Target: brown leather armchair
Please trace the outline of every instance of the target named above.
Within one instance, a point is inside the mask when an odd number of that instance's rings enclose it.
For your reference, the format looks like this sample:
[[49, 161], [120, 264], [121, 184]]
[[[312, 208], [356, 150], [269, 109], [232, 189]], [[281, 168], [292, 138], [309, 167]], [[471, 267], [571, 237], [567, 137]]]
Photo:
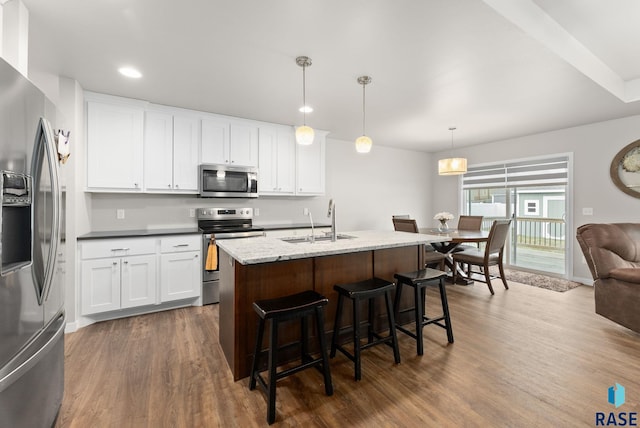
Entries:
[[632, 330], [640, 333], [640, 224], [630, 223], [616, 223], [612, 224], [587, 224], [577, 228], [577, 238], [594, 280], [595, 307], [596, 313]]

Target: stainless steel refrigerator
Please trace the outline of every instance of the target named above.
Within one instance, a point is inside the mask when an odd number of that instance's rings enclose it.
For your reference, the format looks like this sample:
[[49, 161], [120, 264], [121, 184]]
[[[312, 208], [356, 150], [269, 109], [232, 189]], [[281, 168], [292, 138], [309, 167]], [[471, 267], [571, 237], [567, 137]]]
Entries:
[[63, 280], [64, 270], [62, 217], [64, 205], [59, 179], [59, 166], [54, 133], [49, 120], [55, 120], [55, 106], [28, 80], [0, 58], [0, 189], [1, 193], [0, 218], [0, 427], [51, 427], [55, 422], [61, 405], [64, 386], [63, 366], [64, 358], [64, 329], [65, 325]]

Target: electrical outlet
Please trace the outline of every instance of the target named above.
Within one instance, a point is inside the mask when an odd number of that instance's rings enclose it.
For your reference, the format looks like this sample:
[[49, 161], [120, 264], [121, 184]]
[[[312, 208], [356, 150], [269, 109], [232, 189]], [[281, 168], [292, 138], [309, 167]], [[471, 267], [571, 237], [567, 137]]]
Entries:
[[254, 216], [256, 216], [256, 217], [260, 215], [260, 211], [259, 208], [254, 208]]
[[117, 219], [124, 219], [125, 217], [125, 210], [123, 209], [117, 209], [116, 213]]
[[309, 214], [309, 209], [307, 208], [303, 208], [303, 215], [308, 216]]
[[194, 216], [195, 218], [195, 210], [194, 208], [190, 208], [189, 211], [189, 217], [193, 218]]
[[593, 215], [593, 208], [582, 208], [582, 214], [586, 216], [588, 215], [589, 216]]

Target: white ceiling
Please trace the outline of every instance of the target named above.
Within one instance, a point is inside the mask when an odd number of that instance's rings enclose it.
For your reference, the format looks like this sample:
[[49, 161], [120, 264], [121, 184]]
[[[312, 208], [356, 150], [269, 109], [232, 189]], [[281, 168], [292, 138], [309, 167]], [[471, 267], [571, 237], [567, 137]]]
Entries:
[[[364, 73], [374, 80], [366, 87], [367, 133], [376, 144], [428, 151], [442, 150], [451, 146], [450, 126], [458, 126], [454, 138], [456, 147], [515, 137], [640, 113], [640, 75], [640, 56], [636, 52], [640, 42], [640, 3], [635, 0], [460, 0], [227, 0], [23, 0], [30, 12], [30, 69], [75, 78], [84, 89], [152, 101], [157, 103], [284, 124], [302, 124], [302, 69], [295, 64], [296, 56], [309, 55], [314, 63], [307, 70], [307, 102], [316, 110], [307, 116], [309, 126], [330, 131], [333, 138], [352, 141], [362, 133], [362, 88], [355, 79]], [[136, 66], [144, 75], [142, 79], [130, 81], [115, 71], [123, 65]]]

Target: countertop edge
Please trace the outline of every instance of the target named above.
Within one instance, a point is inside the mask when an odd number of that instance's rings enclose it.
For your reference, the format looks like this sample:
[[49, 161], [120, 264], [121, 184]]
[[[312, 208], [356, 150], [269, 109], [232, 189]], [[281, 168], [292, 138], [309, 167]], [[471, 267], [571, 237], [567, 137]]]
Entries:
[[203, 234], [198, 228], [175, 228], [171, 229], [128, 230], [116, 231], [105, 231], [91, 232], [77, 237], [77, 241], [95, 239], [127, 238], [149, 237], [158, 236], [176, 235]]
[[[235, 240], [226, 240], [217, 242], [219, 247], [239, 263], [243, 265], [249, 265], [319, 257], [401, 247], [423, 245], [432, 242], [442, 241], [441, 237], [423, 234], [415, 234], [404, 232], [388, 232], [363, 231], [359, 232], [344, 232], [364, 241], [339, 241], [343, 245], [327, 242], [321, 243], [314, 247], [308, 247], [309, 243], [284, 244], [277, 238], [262, 237], [244, 239], [242, 243]], [[254, 254], [248, 255], [243, 246], [250, 245], [259, 249], [253, 250]], [[402, 234], [402, 239], [389, 239], [390, 233], [395, 235]], [[239, 244], [243, 247], [236, 248]], [[380, 239], [376, 239], [379, 234]]]

